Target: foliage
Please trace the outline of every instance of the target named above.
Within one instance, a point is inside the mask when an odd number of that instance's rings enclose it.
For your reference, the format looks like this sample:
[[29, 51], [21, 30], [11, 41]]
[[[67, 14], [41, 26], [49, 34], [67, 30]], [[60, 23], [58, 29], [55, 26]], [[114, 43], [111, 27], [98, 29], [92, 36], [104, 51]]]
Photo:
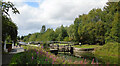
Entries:
[[[2, 10], [2, 38], [3, 44], [4, 44], [4, 43], [6, 39], [6, 38], [10, 36], [10, 40], [14, 41], [14, 44], [17, 40], [17, 29], [18, 29], [15, 23], [13, 23], [8, 12], [9, 12], [10, 9], [12, 9], [12, 11], [14, 14], [18, 13], [19, 15], [19, 12], [16, 7], [14, 7], [13, 3], [9, 2], [4, 2], [0, 1], [1, 4], [2, 2], [2, 8], [1, 6]], [[4, 45], [3, 45], [3, 46], [4, 46]]]
[[119, 41], [120, 37], [120, 22], [118, 18], [118, 15], [120, 14], [116, 13], [115, 12], [114, 21], [112, 23], [112, 28], [110, 34], [111, 40], [113, 41], [120, 42], [120, 39]]
[[63, 39], [67, 36], [67, 32], [64, 26], [62, 24], [58, 31], [56, 28], [57, 36], [58, 34], [57, 39], [59, 41], [63, 41]]
[[16, 25], [16, 24], [13, 23], [10, 19], [5, 16], [2, 16], [2, 36], [3, 40], [2, 38], [3, 42], [10, 34], [11, 40], [16, 41], [17, 37], [17, 29], [18, 29]]
[[46, 29], [45, 25], [43, 25], [41, 30], [40, 33], [44, 33]]
[[[19, 12], [12, 2], [2, 2], [2, 13], [7, 16], [10, 16], [8, 12], [9, 12], [10, 8], [11, 8], [13, 13], [16, 14], [16, 13], [21, 14]], [[0, 2], [1, 2], [1, 1], [0, 0]]]
[[118, 57], [119, 59], [118, 54], [119, 53], [118, 50], [119, 45], [118, 47], [119, 43], [115, 42], [109, 42], [106, 44], [102, 46], [104, 47], [100, 47], [95, 49], [95, 54], [94, 52], [95, 56], [99, 59], [97, 60], [101, 60], [105, 63], [116, 64], [118, 64]]
[[20, 36], [17, 36], [17, 39], [20, 40], [21, 39]]
[[65, 37], [64, 40], [65, 41], [69, 41], [69, 37]]
[[[52, 59], [45, 56], [46, 55], [41, 52], [40, 54], [40, 51], [37, 51], [38, 53], [35, 52], [35, 50], [28, 50], [30, 51], [26, 51], [26, 52], [14, 55], [14, 57], [12, 59], [11, 63], [10, 62], [11, 66], [12, 66], [12, 64], [52, 64]], [[42, 54], [44, 55], [39, 55]], [[16, 60], [16, 58], [17, 58], [17, 59]]]
[[73, 23], [72, 26], [71, 24], [69, 28], [67, 28], [67, 30], [68, 36], [70, 41], [73, 41], [75, 37], [74, 38], [74, 33], [72, 33], [76, 30], [72, 28], [74, 28], [74, 27]]

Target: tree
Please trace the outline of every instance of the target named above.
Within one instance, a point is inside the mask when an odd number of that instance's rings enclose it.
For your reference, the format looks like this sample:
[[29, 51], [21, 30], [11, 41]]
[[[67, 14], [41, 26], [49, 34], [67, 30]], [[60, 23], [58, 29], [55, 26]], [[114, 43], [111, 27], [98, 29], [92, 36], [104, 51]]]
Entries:
[[2, 8], [1, 6], [2, 10], [2, 40], [3, 44], [2, 42], [3, 45], [2, 45], [4, 48], [4, 43], [7, 37], [10, 35], [11, 40], [15, 41], [14, 42], [14, 45], [17, 40], [17, 30], [18, 28], [17, 27], [12, 21], [8, 12], [9, 12], [10, 9], [12, 9], [12, 11], [15, 15], [16, 13], [20, 14], [16, 7], [14, 7], [13, 3], [9, 2], [4, 2], [0, 1], [1, 4], [2, 2]]
[[104, 23], [102, 21], [98, 21], [96, 24], [95, 28], [96, 30], [95, 29], [96, 33], [95, 31], [96, 35], [95, 33], [96, 39], [96, 41], [103, 45], [105, 42], [105, 37], [106, 29], [104, 27]]
[[49, 33], [48, 36], [48, 40], [51, 41], [55, 41], [55, 33], [53, 29], [47, 29], [46, 33], [47, 31]]
[[[9, 2], [2, 2], [2, 15], [5, 15], [10, 17], [9, 13], [8, 13], [11, 7], [13, 13], [16, 14], [18, 13], [19, 15], [20, 13], [14, 5], [13, 3]], [[1, 4], [1, 0], [0, 2]]]
[[44, 33], [46, 29], [45, 25], [43, 25], [41, 31], [41, 33]]
[[17, 40], [17, 29], [18, 29], [16, 25], [8, 18], [6, 16], [2, 16], [2, 37], [3, 45], [5, 40], [10, 34], [11, 41], [12, 40], [14, 41], [14, 45]]
[[107, 32], [105, 33], [106, 39], [105, 37], [106, 41], [106, 42], [111, 41], [115, 41], [120, 42], [119, 39], [120, 39], [119, 32], [119, 26], [120, 28], [119, 24], [120, 24], [119, 19], [120, 17], [119, 16], [120, 12], [119, 14], [120, 4], [120, 2], [107, 2], [107, 5], [109, 6], [104, 7], [104, 12], [106, 12], [107, 13], [105, 17], [107, 19], [105, 19], [107, 23], [106, 22], [106, 26]]
[[114, 21], [112, 23], [112, 28], [110, 33], [110, 37], [111, 41], [113, 41], [120, 42], [119, 38], [120, 40], [120, 22], [118, 18], [119, 16], [120, 18], [120, 16], [117, 12], [114, 17]]
[[74, 36], [75, 40], [74, 38], [75, 41], [79, 41], [78, 28], [78, 27], [81, 22], [82, 21], [78, 19], [80, 18], [76, 18], [74, 22]]
[[74, 39], [74, 33], [75, 31], [74, 26], [75, 25], [71, 24], [68, 29], [67, 31], [70, 42], [71, 41], [75, 40]]
[[24, 36], [21, 36], [21, 40], [25, 39], [24, 38]]
[[62, 41], [63, 41], [66, 36], [67, 36], [67, 32], [63, 25], [61, 25], [60, 29], [58, 30], [60, 30], [58, 35], [57, 40]]
[[20, 36], [17, 36], [17, 39], [20, 40]]

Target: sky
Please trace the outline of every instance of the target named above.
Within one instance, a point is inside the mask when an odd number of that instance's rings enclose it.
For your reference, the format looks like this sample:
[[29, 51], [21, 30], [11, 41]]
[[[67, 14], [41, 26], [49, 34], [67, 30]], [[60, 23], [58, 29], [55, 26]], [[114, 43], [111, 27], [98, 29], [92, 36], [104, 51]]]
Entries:
[[60, 25], [67, 26], [68, 26], [74, 23], [75, 17], [76, 19], [79, 15], [86, 14], [91, 10], [94, 8], [99, 8], [103, 9], [103, 7], [107, 4], [105, 3], [109, 1], [107, 0], [3, 0], [6, 1], [11, 1], [19, 11], [21, 13], [19, 14], [14, 14], [11, 12], [9, 12], [13, 22], [18, 26], [18, 34], [19, 36], [28, 35], [30, 33], [40, 32], [42, 25], [45, 25], [47, 29], [48, 28], [53, 28], [55, 30], [56, 28], [62, 26]]

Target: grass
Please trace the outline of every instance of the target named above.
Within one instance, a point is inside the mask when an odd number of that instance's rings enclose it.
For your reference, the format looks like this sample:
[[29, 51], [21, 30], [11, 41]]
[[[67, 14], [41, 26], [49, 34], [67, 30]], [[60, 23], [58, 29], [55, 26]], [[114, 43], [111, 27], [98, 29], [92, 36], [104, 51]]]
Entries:
[[8, 44], [13, 44], [11, 43], [5, 43]]
[[104, 61], [102, 62], [106, 64], [107, 63], [114, 64], [118, 64], [118, 47], [119, 43], [115, 42], [108, 42], [110, 43], [106, 43], [105, 45], [102, 46], [104, 47], [100, 47], [95, 49], [95, 53], [94, 53], [97, 58], [102, 61]]
[[56, 44], [61, 45], [69, 45], [67, 44], [63, 44], [57, 43], [53, 45], [58, 45]]
[[98, 45], [80, 45], [82, 46], [78, 45], [76, 45], [72, 47], [81, 48], [92, 48], [101, 47]]

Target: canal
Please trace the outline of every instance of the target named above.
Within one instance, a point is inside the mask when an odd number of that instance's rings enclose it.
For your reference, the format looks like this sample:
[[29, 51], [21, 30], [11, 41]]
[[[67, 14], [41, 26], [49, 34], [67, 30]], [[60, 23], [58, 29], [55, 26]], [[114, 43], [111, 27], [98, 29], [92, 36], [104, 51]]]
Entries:
[[78, 49], [74, 49], [74, 53], [72, 54], [69, 52], [58, 52], [58, 54], [57, 55], [66, 59], [67, 60], [72, 60], [74, 63], [74, 61], [78, 61], [85, 60], [86, 59], [89, 63], [90, 65], [94, 58], [94, 63], [97, 63], [102, 64], [103, 62], [102, 61], [97, 59], [94, 54], [94, 50], [90, 50], [88, 51], [81, 49], [83, 50], [76, 48]]

